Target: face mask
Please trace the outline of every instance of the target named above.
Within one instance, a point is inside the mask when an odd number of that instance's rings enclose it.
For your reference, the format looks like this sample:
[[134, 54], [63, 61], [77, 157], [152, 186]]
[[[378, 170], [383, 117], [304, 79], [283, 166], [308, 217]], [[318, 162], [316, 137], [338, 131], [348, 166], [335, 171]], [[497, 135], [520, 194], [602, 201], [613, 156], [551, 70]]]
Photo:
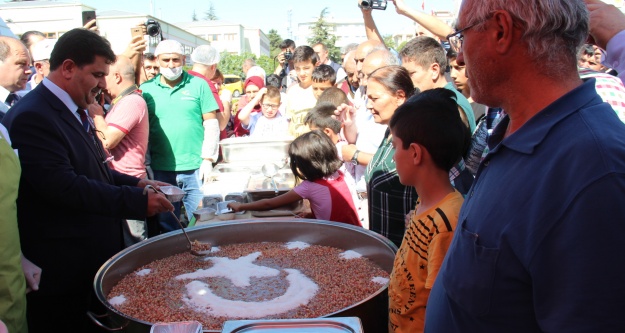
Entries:
[[168, 68], [170, 67], [160, 67], [160, 74], [162, 74], [167, 80], [172, 81], [173, 81], [179, 78], [182, 74], [182, 67]]

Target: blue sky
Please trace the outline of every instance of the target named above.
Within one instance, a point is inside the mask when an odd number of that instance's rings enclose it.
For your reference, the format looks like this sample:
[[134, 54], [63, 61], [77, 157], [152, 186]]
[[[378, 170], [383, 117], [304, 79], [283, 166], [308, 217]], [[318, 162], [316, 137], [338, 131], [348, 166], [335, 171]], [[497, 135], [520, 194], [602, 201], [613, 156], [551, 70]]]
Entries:
[[[208, 0], [177, 0], [81, 0], [84, 4], [94, 7], [98, 10], [121, 10], [131, 12], [149, 14], [152, 1], [154, 10], [154, 16], [172, 23], [191, 20], [192, 14], [195, 8], [198, 18], [202, 18], [212, 2], [219, 19], [242, 24], [248, 26], [261, 28], [266, 34], [270, 29], [276, 29], [283, 38], [287, 38], [287, 10], [292, 9], [292, 25], [294, 32], [297, 28], [297, 22], [309, 21], [318, 15], [327, 6], [330, 15], [339, 20], [361, 20], [362, 16], [356, 0], [314, 0], [310, 1], [294, 0]], [[396, 13], [394, 5], [389, 1], [387, 9], [383, 11], [378, 10], [374, 11], [374, 18], [379, 29], [383, 35], [390, 34], [409, 24], [410, 20]], [[434, 10], [444, 10], [455, 11], [454, 0], [425, 0], [425, 13]], [[422, 5], [422, 0], [405, 0], [409, 6], [420, 9]]]

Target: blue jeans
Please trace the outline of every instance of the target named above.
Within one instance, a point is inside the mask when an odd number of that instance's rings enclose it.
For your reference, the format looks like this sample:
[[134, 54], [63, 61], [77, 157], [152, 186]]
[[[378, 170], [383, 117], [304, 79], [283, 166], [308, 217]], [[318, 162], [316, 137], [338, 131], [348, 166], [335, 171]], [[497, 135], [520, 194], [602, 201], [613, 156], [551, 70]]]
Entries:
[[[187, 217], [190, 222], [194, 212], [197, 208], [203, 197], [203, 194], [200, 189], [201, 185], [199, 178], [199, 168], [198, 170], [182, 171], [167, 171], [153, 170], [155, 180], [166, 182], [179, 187], [185, 192], [182, 202], [184, 204]], [[171, 231], [180, 229], [180, 226], [169, 212], [159, 214], [159, 226], [161, 233], [165, 233]], [[176, 216], [179, 217], [181, 213], [181, 202], [176, 202], [171, 204], [173, 204]]]

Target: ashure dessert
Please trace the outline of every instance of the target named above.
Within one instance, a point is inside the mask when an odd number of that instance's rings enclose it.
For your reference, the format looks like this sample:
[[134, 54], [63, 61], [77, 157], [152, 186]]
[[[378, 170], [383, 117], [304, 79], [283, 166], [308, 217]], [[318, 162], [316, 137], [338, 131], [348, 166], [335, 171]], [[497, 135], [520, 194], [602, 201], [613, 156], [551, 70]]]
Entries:
[[139, 268], [133, 273], [126, 276], [107, 295], [108, 302], [121, 312], [136, 319], [152, 323], [197, 320], [203, 324], [204, 329], [219, 330], [225, 321], [231, 319], [262, 319], [317, 318], [340, 310], [366, 299], [388, 283], [389, 274], [355, 251], [298, 242], [285, 243], [273, 242], [234, 244], [212, 248], [206, 257], [196, 257], [186, 252], [155, 261]]

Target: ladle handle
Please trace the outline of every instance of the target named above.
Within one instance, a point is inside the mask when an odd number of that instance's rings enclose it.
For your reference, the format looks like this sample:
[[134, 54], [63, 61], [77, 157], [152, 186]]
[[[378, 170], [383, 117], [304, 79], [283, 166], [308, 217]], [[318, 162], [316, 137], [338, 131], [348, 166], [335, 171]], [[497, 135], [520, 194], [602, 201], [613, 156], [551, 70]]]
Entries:
[[[184, 227], [181, 222], [173, 211], [169, 211], [175, 220], [181, 228], [182, 231], [188, 242], [189, 250], [192, 250], [192, 243], [187, 233], [186, 232]], [[158, 193], [158, 191], [151, 185], [146, 185], [143, 191], [144, 195], [148, 189], [152, 189], [153, 191]]]
[[189, 249], [192, 249], [192, 243], [187, 233], [186, 232], [184, 227], [181, 222], [173, 211], [169, 211], [177, 222], [181, 228], [181, 229], [189, 244]]

